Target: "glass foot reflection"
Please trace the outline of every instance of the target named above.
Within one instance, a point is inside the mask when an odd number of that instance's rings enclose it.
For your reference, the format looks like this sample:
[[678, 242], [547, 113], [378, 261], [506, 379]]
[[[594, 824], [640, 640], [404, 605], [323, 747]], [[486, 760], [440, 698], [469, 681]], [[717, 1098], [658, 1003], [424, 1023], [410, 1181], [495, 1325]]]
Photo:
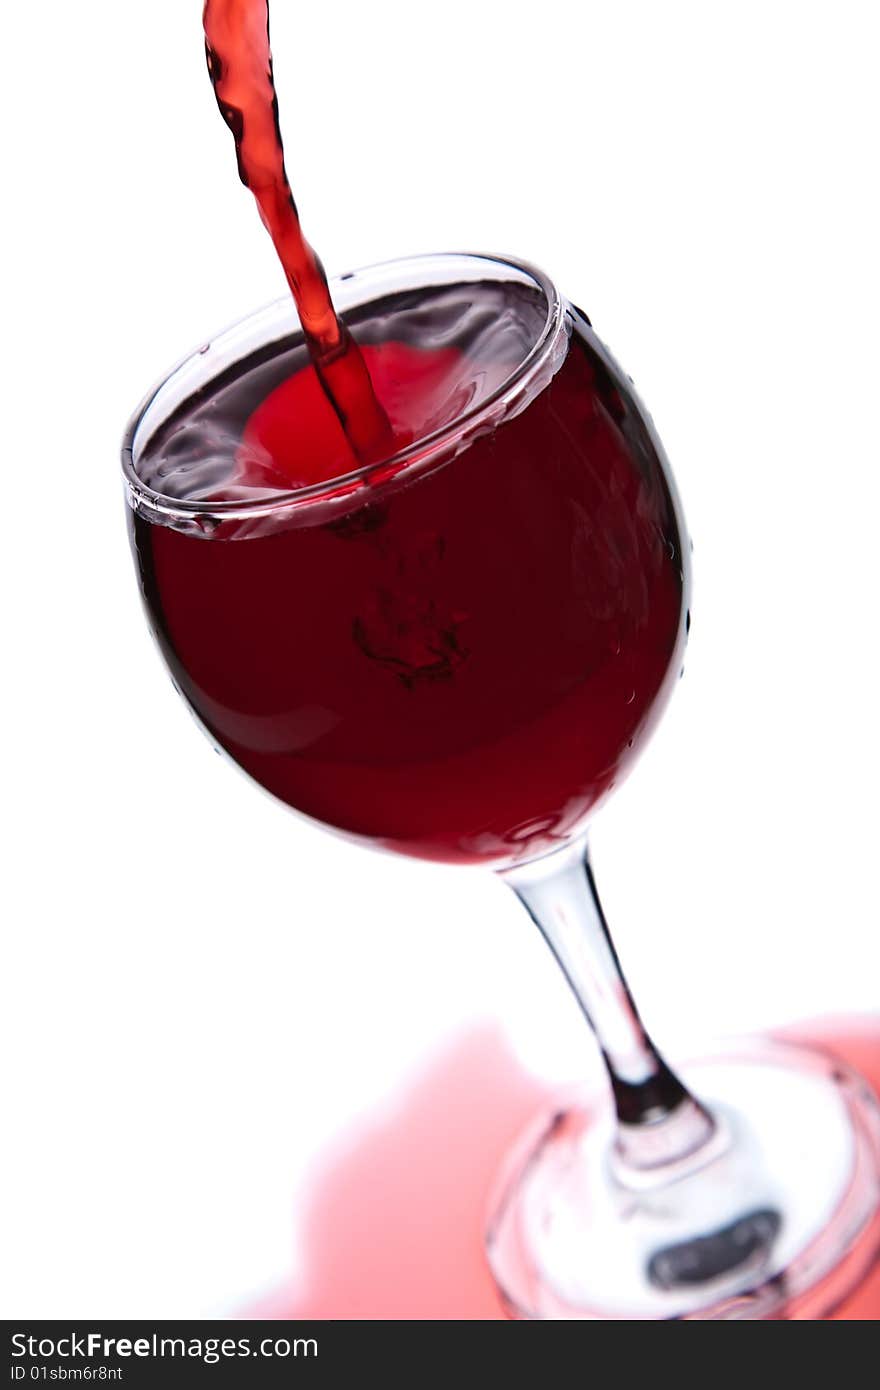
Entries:
[[880, 1250], [880, 1106], [858, 1074], [824, 1054], [764, 1040], [682, 1067], [683, 1080], [707, 1103], [716, 1123], [715, 1134], [688, 1159], [637, 1168], [629, 1164], [611, 1110], [574, 1108], [558, 1112], [525, 1139], [497, 1189], [488, 1235], [489, 1263], [512, 1315], [527, 1318], [665, 1319], [820, 1318], [827, 1315], [864, 1274]]

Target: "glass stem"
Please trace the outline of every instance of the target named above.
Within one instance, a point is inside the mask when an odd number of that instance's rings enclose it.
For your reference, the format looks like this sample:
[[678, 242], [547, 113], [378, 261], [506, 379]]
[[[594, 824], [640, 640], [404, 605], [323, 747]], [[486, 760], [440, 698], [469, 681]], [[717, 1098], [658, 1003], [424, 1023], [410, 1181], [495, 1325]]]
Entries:
[[581, 1010], [595, 1034], [607, 1068], [617, 1116], [616, 1152], [625, 1167], [642, 1171], [685, 1161], [704, 1147], [716, 1130], [711, 1114], [693, 1097], [661, 1056], [644, 1027], [624, 977], [599, 900], [585, 841], [538, 860], [506, 871], [501, 876], [511, 886], [542, 933], [562, 969]]

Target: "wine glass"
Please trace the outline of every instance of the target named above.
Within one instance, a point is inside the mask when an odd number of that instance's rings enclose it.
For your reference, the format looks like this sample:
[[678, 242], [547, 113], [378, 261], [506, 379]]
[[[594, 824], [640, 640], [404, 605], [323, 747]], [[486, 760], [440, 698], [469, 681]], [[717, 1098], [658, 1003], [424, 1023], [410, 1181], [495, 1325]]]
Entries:
[[176, 685], [217, 747], [285, 804], [340, 833], [394, 852], [489, 868], [510, 885], [550, 945], [601, 1048], [610, 1084], [604, 1101], [559, 1110], [525, 1137], [499, 1180], [486, 1236], [489, 1264], [511, 1315], [536, 1318], [790, 1318], [824, 1316], [864, 1273], [880, 1247], [880, 1111], [865, 1081], [829, 1055], [762, 1040], [670, 1068], [645, 1031], [623, 976], [597, 895], [584, 837], [590, 816], [630, 769], [676, 684], [689, 625], [690, 550], [672, 477], [649, 417], [586, 319], [539, 270], [507, 258], [441, 254], [378, 265], [331, 281], [334, 303], [374, 361], [403, 402], [419, 400], [428, 338], [470, 363], [467, 385], [440, 414], [429, 412], [390, 459], [286, 485], [271, 470], [291, 440], [307, 455], [321, 401], [306, 391], [307, 354], [287, 299], [256, 313], [186, 358], [149, 396], [130, 421], [123, 448], [128, 520], [148, 619]]

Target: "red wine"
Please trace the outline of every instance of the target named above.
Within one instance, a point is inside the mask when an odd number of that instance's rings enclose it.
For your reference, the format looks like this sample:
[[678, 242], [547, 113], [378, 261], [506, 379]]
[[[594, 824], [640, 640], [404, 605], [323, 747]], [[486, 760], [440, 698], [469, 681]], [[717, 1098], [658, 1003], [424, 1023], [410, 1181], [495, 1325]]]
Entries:
[[385, 415], [372, 387], [368, 370], [348, 329], [336, 315], [322, 265], [303, 234], [286, 172], [278, 115], [269, 34], [268, 0], [205, 0], [203, 20], [209, 73], [221, 113], [234, 136], [240, 180], [253, 192], [262, 219], [272, 239], [295, 300], [302, 327], [324, 394], [336, 413], [350, 447], [362, 461], [377, 458], [394, 447]]
[[[552, 849], [574, 831], [631, 764], [677, 674], [684, 642], [687, 567], [679, 518], [662, 453], [627, 381], [581, 317], [571, 312], [557, 372], [525, 408], [451, 458], [395, 485], [359, 492], [329, 512], [292, 503], [262, 522], [236, 516], [188, 531], [133, 512], [134, 541], [148, 613], [176, 682], [216, 741], [253, 777], [287, 804], [332, 827], [399, 851], [449, 861], [502, 862]], [[143, 482], [170, 497], [211, 501], [269, 498], [338, 474], [346, 459], [300, 337], [258, 351], [187, 401], [141, 449], [136, 465]], [[391, 426], [424, 436], [432, 422], [447, 423], [505, 379], [534, 338], [547, 304], [524, 285], [486, 282], [394, 295], [351, 316]]]

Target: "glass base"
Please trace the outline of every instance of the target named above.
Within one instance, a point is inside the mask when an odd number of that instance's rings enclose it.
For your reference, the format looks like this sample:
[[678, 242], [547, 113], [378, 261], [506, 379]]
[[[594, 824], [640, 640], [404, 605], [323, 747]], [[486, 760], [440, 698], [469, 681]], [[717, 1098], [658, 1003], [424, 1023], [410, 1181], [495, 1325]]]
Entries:
[[617, 1155], [610, 1103], [561, 1109], [530, 1132], [518, 1148], [495, 1193], [487, 1240], [490, 1267], [512, 1317], [541, 1319], [820, 1319], [831, 1313], [880, 1256], [880, 1104], [862, 1077], [829, 1055], [788, 1044], [759, 1040], [680, 1067], [680, 1076], [718, 1121], [714, 1137], [691, 1159], [650, 1169], [628, 1168]]

